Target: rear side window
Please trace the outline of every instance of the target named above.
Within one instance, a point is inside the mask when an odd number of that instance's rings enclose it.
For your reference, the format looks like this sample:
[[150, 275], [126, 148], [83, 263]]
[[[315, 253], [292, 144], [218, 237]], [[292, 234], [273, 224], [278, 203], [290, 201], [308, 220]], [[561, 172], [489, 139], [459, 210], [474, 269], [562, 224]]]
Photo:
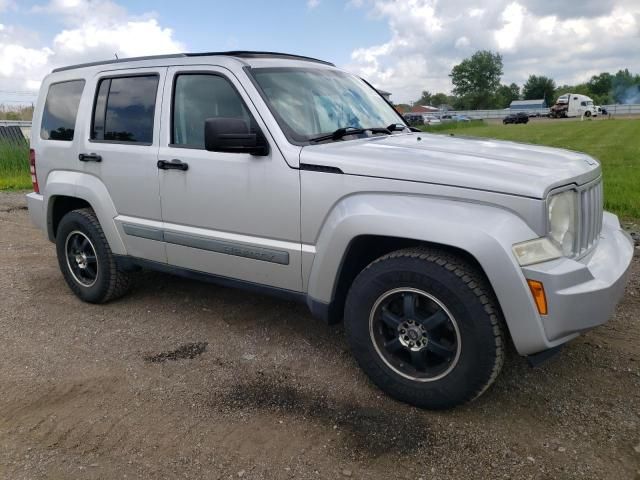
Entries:
[[155, 75], [147, 75], [143, 76], [121, 77], [101, 79], [97, 89], [92, 122], [91, 139], [100, 141], [127, 142], [145, 144], [151, 144], [153, 140], [155, 105], [159, 77]]
[[204, 148], [204, 127], [206, 118], [229, 117], [243, 119], [249, 128], [253, 127], [252, 117], [246, 108], [242, 99], [230, 82], [221, 76], [210, 74], [179, 74], [175, 79], [172, 124], [172, 146], [187, 146], [197, 148]]
[[75, 124], [81, 97], [85, 82], [84, 80], [73, 80], [50, 85], [46, 99], [42, 119], [40, 133], [40, 137], [45, 140], [51, 140], [72, 141], [74, 137]]

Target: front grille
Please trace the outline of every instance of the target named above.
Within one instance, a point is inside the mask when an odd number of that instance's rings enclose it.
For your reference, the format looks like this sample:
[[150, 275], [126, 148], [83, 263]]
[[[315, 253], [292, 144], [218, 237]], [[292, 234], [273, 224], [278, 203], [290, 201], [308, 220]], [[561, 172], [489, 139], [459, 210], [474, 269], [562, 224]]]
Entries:
[[582, 189], [578, 190], [579, 198], [579, 212], [578, 235], [576, 245], [576, 255], [579, 256], [586, 254], [591, 248], [595, 246], [599, 238], [602, 226], [603, 210], [603, 192], [602, 181], [598, 180]]

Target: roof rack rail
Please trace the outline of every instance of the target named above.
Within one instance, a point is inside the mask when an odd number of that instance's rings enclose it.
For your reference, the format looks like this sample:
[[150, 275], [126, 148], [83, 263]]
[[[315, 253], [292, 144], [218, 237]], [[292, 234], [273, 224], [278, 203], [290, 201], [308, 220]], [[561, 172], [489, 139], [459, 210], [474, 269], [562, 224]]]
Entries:
[[126, 58], [108, 60], [84, 63], [53, 69], [52, 72], [58, 72], [93, 66], [105, 65], [147, 60], [179, 58], [207, 56], [227, 56], [241, 58], [272, 58], [295, 59], [319, 63], [331, 66], [335, 66], [333, 63], [315, 58], [299, 55], [276, 52], [256, 51], [222, 51], [218, 52], [203, 52], [145, 56]]
[[296, 59], [314, 62], [332, 66], [336, 66], [333, 63], [315, 58], [306, 56], [279, 52], [263, 51], [245, 51], [238, 50], [234, 51], [212, 52], [191, 53], [187, 53], [184, 55], [188, 57], [209, 56], [215, 56], [219, 55], [236, 57], [241, 58], [273, 58]]
[[122, 63], [126, 63], [136, 61], [159, 59], [179, 58], [187, 56], [181, 52], [180, 54], [173, 54], [157, 55], [123, 58], [91, 62], [79, 64], [56, 68], [51, 71], [54, 72], [58, 72], [93, 66], [105, 65]]

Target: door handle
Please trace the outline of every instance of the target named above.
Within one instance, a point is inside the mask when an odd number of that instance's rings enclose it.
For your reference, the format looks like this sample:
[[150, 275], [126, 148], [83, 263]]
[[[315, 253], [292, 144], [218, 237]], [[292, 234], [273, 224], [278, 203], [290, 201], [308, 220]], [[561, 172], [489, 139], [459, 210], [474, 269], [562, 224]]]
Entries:
[[88, 161], [101, 162], [103, 158], [99, 155], [95, 153], [85, 154], [82, 153], [78, 155], [78, 159], [83, 162], [90, 162]]
[[157, 163], [158, 169], [168, 170], [172, 169], [184, 171], [188, 170], [188, 164], [183, 162], [178, 159], [174, 159], [170, 161], [160, 160]]

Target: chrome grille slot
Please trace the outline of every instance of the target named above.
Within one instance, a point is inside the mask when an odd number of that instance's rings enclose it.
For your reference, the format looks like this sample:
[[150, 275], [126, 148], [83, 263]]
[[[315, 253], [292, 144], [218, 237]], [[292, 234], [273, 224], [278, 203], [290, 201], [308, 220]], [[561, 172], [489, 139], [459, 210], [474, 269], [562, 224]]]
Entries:
[[603, 194], [602, 183], [601, 180], [596, 183], [587, 186], [579, 191], [580, 200], [579, 201], [579, 235], [576, 244], [576, 255], [579, 256], [585, 254], [596, 244], [600, 234], [602, 226], [603, 202]]

